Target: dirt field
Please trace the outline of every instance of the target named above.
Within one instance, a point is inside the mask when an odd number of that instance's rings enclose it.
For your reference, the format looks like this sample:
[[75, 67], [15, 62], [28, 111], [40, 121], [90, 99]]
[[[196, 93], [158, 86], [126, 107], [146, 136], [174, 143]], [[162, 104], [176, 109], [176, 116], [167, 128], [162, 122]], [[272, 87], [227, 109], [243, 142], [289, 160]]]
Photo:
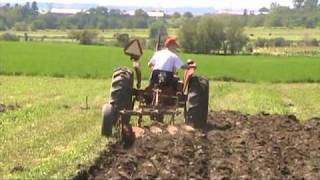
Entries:
[[320, 118], [314, 118], [301, 125], [294, 116], [284, 116], [264, 114], [263, 113], [252, 116], [244, 115], [238, 112], [228, 111], [226, 112], [210, 112], [209, 123], [207, 133], [202, 133], [198, 131], [187, 131], [181, 126], [178, 127], [179, 130], [176, 135], [170, 135], [165, 130], [159, 135], [153, 134], [147, 130], [144, 137], [136, 140], [135, 144], [130, 149], [125, 149], [118, 143], [108, 146], [92, 166], [86, 170], [82, 170], [75, 179], [152, 179], [156, 178], [167, 179], [188, 179], [192, 178], [201, 179], [215, 179], [219, 180], [238, 179], [282, 179], [298, 179], [313, 180], [320, 179]]

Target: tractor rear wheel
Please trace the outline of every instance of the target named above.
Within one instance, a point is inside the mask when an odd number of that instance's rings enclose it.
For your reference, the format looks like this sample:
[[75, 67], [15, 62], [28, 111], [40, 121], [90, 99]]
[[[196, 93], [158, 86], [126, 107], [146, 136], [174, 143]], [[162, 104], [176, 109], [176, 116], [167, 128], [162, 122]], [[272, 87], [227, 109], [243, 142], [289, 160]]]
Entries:
[[209, 95], [209, 81], [205, 78], [204, 77], [192, 76], [189, 82], [188, 89], [188, 93], [186, 105], [185, 110], [185, 117], [186, 123], [193, 125], [196, 128], [203, 128], [206, 126], [207, 122], [208, 111]]
[[117, 68], [114, 72], [112, 78], [111, 88], [110, 99], [110, 103], [115, 109], [117, 113], [121, 110], [126, 109], [132, 109], [132, 103], [133, 83], [133, 75], [131, 71], [129, 69], [125, 68]]
[[[132, 108], [133, 81], [133, 75], [131, 71], [129, 69], [125, 68], [117, 68], [114, 72], [112, 78], [111, 89], [110, 100], [110, 104], [115, 107], [116, 117], [121, 120], [122, 129], [121, 130], [121, 137], [124, 144], [130, 144], [130, 140], [135, 137], [134, 136], [130, 122], [130, 115], [122, 115], [121, 116], [120, 111], [125, 109], [130, 111], [133, 107]], [[114, 122], [115, 125], [118, 122]]]
[[[129, 69], [125, 68], [116, 68], [113, 73], [110, 94], [110, 102], [103, 107], [103, 122], [101, 131], [102, 135], [107, 136], [111, 136], [112, 134], [112, 129], [117, 123], [117, 122], [120, 118], [120, 111], [125, 109], [128, 110], [132, 109], [132, 102], [133, 80], [133, 75], [131, 71]], [[125, 115], [121, 117], [122, 122], [120, 123], [129, 123], [130, 121], [130, 117], [129, 115]]]

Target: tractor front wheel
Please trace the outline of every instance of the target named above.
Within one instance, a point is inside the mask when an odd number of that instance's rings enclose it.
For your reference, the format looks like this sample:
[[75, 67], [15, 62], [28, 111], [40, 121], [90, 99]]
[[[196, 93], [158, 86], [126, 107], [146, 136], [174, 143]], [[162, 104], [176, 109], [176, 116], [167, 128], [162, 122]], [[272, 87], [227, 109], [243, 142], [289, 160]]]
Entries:
[[103, 136], [110, 137], [112, 134], [113, 123], [115, 120], [116, 116], [114, 110], [114, 109], [111, 104], [108, 103], [104, 105], [102, 109], [103, 123], [102, 121], [101, 133]]

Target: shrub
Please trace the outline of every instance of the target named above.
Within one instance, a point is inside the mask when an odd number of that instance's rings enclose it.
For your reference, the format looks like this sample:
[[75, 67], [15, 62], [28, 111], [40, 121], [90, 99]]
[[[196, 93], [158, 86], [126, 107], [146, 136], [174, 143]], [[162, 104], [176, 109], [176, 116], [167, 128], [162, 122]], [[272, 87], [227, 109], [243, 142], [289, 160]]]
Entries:
[[7, 30], [7, 26], [4, 22], [4, 20], [3, 22], [0, 18], [0, 31], [4, 31]]
[[81, 31], [76, 30], [72, 30], [68, 32], [68, 36], [70, 39], [74, 39], [79, 40], [80, 38]]
[[88, 45], [93, 44], [98, 44], [98, 33], [96, 31], [86, 30], [80, 30], [78, 31], [71, 31], [68, 33], [68, 37], [72, 38], [70, 39], [75, 39], [80, 41], [80, 44]]
[[17, 31], [28, 31], [28, 25], [24, 22], [19, 22], [15, 24], [14, 29]]
[[273, 47], [283, 47], [288, 45], [288, 41], [287, 43], [286, 40], [284, 38], [280, 37], [272, 39], [271, 38], [270, 43], [271, 43]]
[[264, 38], [258, 38], [255, 42], [255, 47], [267, 47], [269, 43], [269, 40]]
[[117, 41], [118, 46], [125, 47], [129, 42], [129, 34], [125, 33], [117, 33], [115, 34], [114, 35], [114, 36]]
[[10, 33], [5, 33], [0, 36], [0, 40], [9, 41], [19, 41], [19, 37], [14, 34]]
[[317, 39], [313, 38], [304, 38], [304, 45], [307, 46], [319, 46], [319, 43]]
[[80, 35], [80, 44], [84, 44], [87, 45], [91, 44], [95, 44], [97, 43], [97, 39], [98, 33], [95, 31], [93, 31], [85, 30], [81, 32]]

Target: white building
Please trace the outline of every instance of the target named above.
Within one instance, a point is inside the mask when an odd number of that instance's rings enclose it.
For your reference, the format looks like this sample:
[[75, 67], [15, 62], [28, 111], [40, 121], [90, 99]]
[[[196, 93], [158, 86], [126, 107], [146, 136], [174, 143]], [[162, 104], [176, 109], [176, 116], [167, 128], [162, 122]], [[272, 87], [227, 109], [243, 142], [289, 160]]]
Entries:
[[50, 12], [50, 13], [58, 15], [74, 15], [81, 12], [85, 12], [85, 10], [79, 9], [65, 9], [53, 8], [50, 10], [40, 10], [40, 14], [45, 14]]
[[162, 11], [151, 11], [147, 12], [147, 15], [150, 17], [160, 18], [165, 16], [165, 13]]

